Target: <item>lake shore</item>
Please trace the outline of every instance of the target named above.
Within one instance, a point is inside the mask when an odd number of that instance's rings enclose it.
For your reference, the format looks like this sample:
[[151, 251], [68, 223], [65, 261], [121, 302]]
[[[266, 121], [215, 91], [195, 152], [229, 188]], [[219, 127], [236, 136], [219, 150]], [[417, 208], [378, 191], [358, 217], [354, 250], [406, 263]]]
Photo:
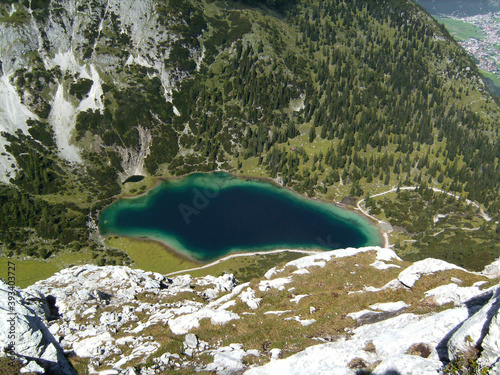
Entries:
[[[383, 231], [378, 222], [361, 210], [351, 209], [339, 202], [329, 201], [315, 197], [310, 198], [298, 193], [292, 188], [280, 185], [277, 181], [269, 178], [241, 176], [223, 171], [216, 171], [228, 179], [219, 185], [213, 185], [213, 181], [209, 182], [212, 188], [216, 187], [220, 191], [229, 188], [233, 186], [244, 185], [248, 183], [264, 183], [269, 184], [269, 187], [278, 189], [282, 188], [281, 192], [292, 198], [297, 198], [301, 203], [315, 206], [320, 211], [330, 214], [335, 210], [335, 214], [341, 219], [354, 225], [364, 228], [363, 231], [367, 237], [367, 245], [388, 247], [388, 237], [387, 233]], [[215, 260], [234, 255], [242, 256], [243, 255], [248, 256], [258, 253], [269, 253], [279, 251], [290, 246], [286, 244], [277, 246], [273, 245], [266, 250], [262, 250], [266, 246], [258, 246], [248, 249], [236, 249], [228, 251], [222, 258], [217, 258], [206, 260], [197, 259], [189, 255], [189, 250], [182, 246], [172, 246], [171, 241], [165, 241], [161, 238], [153, 238], [148, 235], [145, 236], [123, 235], [112, 233], [107, 234], [126, 238], [137, 239], [144, 243], [150, 241], [160, 245], [168, 252], [186, 260], [200, 265], [209, 264]], [[119, 200], [129, 200], [147, 195], [166, 182], [179, 183], [183, 184], [187, 177], [194, 175], [202, 176], [200, 178], [210, 177], [213, 172], [204, 172], [200, 173], [194, 173], [168, 178], [163, 177], [157, 178], [153, 185], [143, 192], [133, 197], [127, 196], [121, 196]], [[314, 245], [308, 246], [303, 248], [297, 247], [292, 250], [304, 253], [327, 250], [318, 246], [316, 249]], [[99, 233], [103, 236], [100, 226]], [[325, 238], [325, 242], [330, 240]]]

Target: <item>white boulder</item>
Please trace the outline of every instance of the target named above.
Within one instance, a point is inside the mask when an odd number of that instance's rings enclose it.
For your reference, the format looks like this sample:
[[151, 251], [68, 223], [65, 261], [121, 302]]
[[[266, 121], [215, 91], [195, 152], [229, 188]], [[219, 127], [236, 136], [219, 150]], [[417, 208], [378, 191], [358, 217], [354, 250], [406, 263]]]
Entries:
[[257, 309], [259, 306], [260, 302], [263, 298], [256, 298], [255, 295], [255, 291], [249, 287], [248, 286], [247, 290], [242, 292], [239, 297], [242, 301], [242, 302], [246, 303], [249, 308], [253, 310]]
[[453, 303], [456, 305], [460, 305], [479, 295], [485, 293], [478, 286], [466, 287], [461, 287], [453, 282], [449, 284], [440, 286], [436, 288], [429, 291], [425, 292], [426, 297], [432, 297], [435, 303], [439, 305], [443, 305], [447, 303]]
[[247, 355], [247, 352], [243, 349], [241, 344], [231, 344], [227, 347], [222, 347], [212, 352], [214, 359], [213, 363], [210, 364], [203, 370], [208, 371], [215, 371], [221, 375], [228, 375], [237, 373], [245, 369], [245, 367], [242, 362], [243, 358]]
[[273, 288], [278, 290], [281, 291], [285, 289], [285, 285], [292, 282], [291, 276], [287, 278], [280, 278], [269, 280], [264, 280], [260, 281], [259, 285], [259, 289], [261, 292], [265, 292], [269, 289], [273, 289]]
[[[0, 279], [0, 342], [7, 346], [12, 343], [12, 351], [17, 357], [30, 359], [27, 370], [37, 372], [41, 366], [45, 371], [64, 375], [77, 374], [70, 365], [58, 343], [48, 329], [44, 321], [46, 317], [37, 315], [36, 311], [43, 311], [39, 306], [31, 305], [23, 298], [18, 288], [9, 286], [4, 280]], [[3, 350], [0, 356], [4, 356], [5, 352]]]
[[398, 355], [389, 357], [379, 364], [371, 374], [374, 375], [385, 375], [389, 374], [408, 375], [439, 375], [443, 365], [440, 361], [424, 358], [417, 356], [402, 354]]
[[485, 341], [486, 347], [481, 357], [481, 363], [489, 366], [495, 363], [498, 359], [500, 355], [498, 350], [500, 337], [499, 332], [500, 331], [498, 314], [500, 309], [500, 288], [498, 285], [493, 291], [491, 297], [488, 302], [475, 313], [473, 305], [470, 308], [473, 315], [465, 321], [449, 340], [448, 347], [448, 356], [451, 361], [462, 354], [468, 352], [473, 347], [479, 347]]
[[416, 281], [418, 281], [421, 275], [427, 275], [435, 273], [441, 271], [456, 269], [461, 270], [467, 272], [466, 270], [453, 264], [444, 261], [439, 259], [428, 258], [424, 260], [416, 262], [404, 270], [399, 274], [398, 279], [402, 284], [409, 288], [413, 287]]
[[184, 346], [188, 348], [195, 349], [198, 347], [198, 340], [197, 336], [191, 333], [190, 333], [185, 336]]
[[397, 302], [379, 303], [370, 305], [369, 307], [373, 310], [377, 310], [385, 312], [395, 312], [401, 310], [410, 306], [403, 301], [399, 301]]

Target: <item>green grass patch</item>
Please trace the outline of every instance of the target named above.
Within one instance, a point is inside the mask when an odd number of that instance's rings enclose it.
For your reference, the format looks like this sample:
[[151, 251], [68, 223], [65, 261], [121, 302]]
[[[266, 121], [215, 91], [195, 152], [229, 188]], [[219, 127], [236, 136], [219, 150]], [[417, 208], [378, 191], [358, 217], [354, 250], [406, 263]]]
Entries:
[[480, 70], [481, 74], [492, 81], [494, 85], [500, 88], [500, 75], [495, 73], [489, 72], [482, 70]]
[[152, 241], [127, 238], [113, 236], [106, 239], [106, 245], [111, 248], [117, 248], [127, 253], [134, 263], [133, 267], [149, 271], [158, 272], [164, 274], [191, 268], [198, 267], [200, 264], [179, 255], [168, 249], [162, 244]]
[[20, 373], [20, 371], [22, 367], [21, 362], [20, 362], [15, 358], [2, 357], [1, 359], [0, 357], [0, 375], [9, 375], [16, 374]]
[[146, 176], [143, 180], [136, 182], [128, 182], [122, 185], [122, 191], [119, 197], [122, 198], [134, 197], [135, 196], [140, 195], [147, 191], [156, 185], [159, 181], [158, 177], [150, 176]]
[[416, 261], [430, 257], [442, 259], [460, 266], [477, 271], [482, 270], [484, 266], [492, 262], [500, 256], [500, 227], [492, 221], [488, 222], [479, 216], [476, 208], [450, 196], [426, 190], [419, 192], [407, 190], [370, 199], [368, 203], [372, 214], [379, 218], [387, 221], [394, 227], [394, 231], [391, 235], [391, 241], [394, 245], [395, 249], [405, 260]]
[[484, 39], [486, 36], [482, 30], [476, 26], [463, 21], [449, 18], [438, 18], [438, 21], [445, 25], [448, 30], [452, 36], [454, 36], [457, 40], [462, 41], [472, 38], [480, 40]]
[[280, 253], [258, 254], [231, 258], [209, 267], [195, 271], [191, 271], [188, 273], [194, 277], [200, 277], [208, 275], [221, 275], [225, 273], [232, 273], [239, 282], [246, 282], [256, 278], [261, 278], [269, 269], [278, 265], [284, 262], [288, 262], [305, 256], [307, 254], [294, 252], [278, 252]]
[[[55, 263], [37, 260], [22, 260], [0, 257], [0, 278], [1, 278], [7, 281], [9, 276], [14, 276], [15, 280], [15, 285], [24, 288], [40, 280], [50, 277], [60, 269]], [[11, 269], [10, 275], [8, 267], [13, 264], [15, 264], [15, 271]]]
[[[248, 306], [236, 298], [236, 304], [232, 310], [243, 318], [221, 326], [211, 325], [208, 319], [201, 320], [199, 328], [192, 331], [201, 339], [211, 344], [225, 346], [235, 342], [242, 343], [245, 349], [258, 349], [262, 354], [258, 362], [268, 362], [269, 350], [273, 348], [280, 348], [285, 358], [317, 343], [316, 338], [322, 338], [329, 341], [348, 338], [345, 328], [353, 328], [361, 323], [347, 317], [347, 314], [366, 309], [371, 305], [383, 301], [403, 301], [412, 306], [405, 311], [422, 314], [443, 309], [431, 300], [424, 299], [426, 291], [451, 282], [452, 276], [462, 280], [462, 286], [468, 286], [478, 281], [484, 281], [485, 277], [457, 270], [446, 271], [423, 277], [416, 283], [412, 291], [402, 288], [395, 290], [388, 289], [377, 293], [348, 293], [361, 290], [366, 286], [381, 287], [398, 275], [410, 262], [393, 262], [401, 267], [380, 271], [369, 265], [376, 259], [373, 251], [350, 257], [333, 259], [324, 267], [310, 267], [310, 274], [294, 275], [295, 267], [288, 267], [276, 277], [294, 277], [283, 291], [271, 289], [261, 293], [258, 288], [259, 279], [251, 280], [251, 287], [255, 290], [256, 298], [263, 298], [257, 310], [249, 310]], [[164, 340], [160, 340], [164, 351], [180, 350], [176, 337], [171, 335], [167, 328], [158, 326], [153, 328]], [[316, 319], [311, 325], [304, 327], [291, 317], [299, 317], [303, 320], [308, 319]], [[307, 295], [297, 303], [290, 300], [296, 295]], [[269, 311], [290, 311], [280, 314], [263, 314]], [[317, 310], [313, 313], [309, 312], [312, 305]]]
[[15, 284], [20, 287], [24, 288], [36, 282], [50, 277], [55, 273], [62, 269], [71, 267], [76, 265], [91, 264], [95, 264], [91, 251], [85, 248], [78, 251], [73, 251], [65, 250], [45, 260], [33, 259], [28, 259], [22, 260], [14, 258], [0, 257], [0, 277], [7, 281], [9, 276], [8, 269], [10, 262], [15, 264]]

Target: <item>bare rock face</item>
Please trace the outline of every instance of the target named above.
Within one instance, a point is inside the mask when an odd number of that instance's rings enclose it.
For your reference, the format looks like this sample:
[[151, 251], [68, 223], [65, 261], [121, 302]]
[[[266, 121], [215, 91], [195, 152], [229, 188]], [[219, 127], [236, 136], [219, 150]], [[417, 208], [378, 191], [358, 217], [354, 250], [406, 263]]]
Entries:
[[196, 349], [198, 346], [198, 339], [195, 334], [190, 333], [185, 336], [185, 340], [184, 345], [187, 347], [192, 349]]
[[[219, 374], [247, 373], [252, 374], [354, 374], [369, 371], [374, 374], [441, 374], [448, 361], [458, 358], [472, 348], [479, 354], [479, 363], [497, 374], [500, 367], [500, 285], [484, 289], [479, 288], [487, 281], [477, 281], [471, 287], [455, 277], [443, 278], [448, 283], [420, 293], [434, 300], [436, 306], [453, 303], [453, 308], [419, 314], [410, 311], [416, 302], [400, 300], [401, 292], [416, 293], [414, 286], [422, 278], [442, 271], [467, 272], [451, 264], [433, 259], [417, 262], [403, 270], [384, 286], [377, 288], [367, 286], [347, 293], [345, 298], [351, 295], [382, 292], [384, 297], [376, 299], [345, 317], [356, 320], [356, 328], [345, 328], [345, 333], [334, 340], [317, 340], [324, 343], [315, 345], [284, 359], [279, 348], [273, 348], [270, 341], [266, 341], [262, 351], [245, 347], [246, 343], [222, 344], [219, 337], [205, 341], [203, 325], [228, 325], [226, 339], [231, 340], [232, 327], [257, 314], [280, 316], [282, 322], [298, 322], [303, 327], [317, 323], [315, 319], [307, 319], [293, 311], [302, 299], [310, 299], [312, 294], [293, 294], [298, 282], [304, 277], [313, 278], [316, 271], [331, 266], [341, 259], [370, 253], [369, 261], [402, 263], [392, 250], [375, 247], [335, 250], [304, 257], [268, 271], [263, 279], [239, 284], [233, 275], [195, 277], [184, 275], [169, 278], [161, 274], [117, 266], [98, 267], [91, 265], [76, 266], [62, 271], [23, 290], [11, 290], [5, 282], [0, 283], [0, 341], [8, 342], [10, 310], [9, 299], [13, 301], [16, 314], [16, 353], [22, 361], [25, 372], [56, 374], [75, 374], [61, 348], [79, 357], [89, 358], [88, 372], [96, 374], [131, 375], [160, 374], [179, 369], [190, 369], [194, 371], [213, 371]], [[181, 336], [179, 352], [158, 352], [166, 329], [172, 336]], [[289, 292], [277, 303], [291, 309], [275, 311], [268, 297], [285, 288]], [[308, 313], [316, 318], [325, 307], [308, 304]], [[376, 274], [387, 272], [373, 263], [365, 263]], [[368, 313], [376, 317], [372, 319], [355, 318]], [[154, 326], [162, 327], [162, 334], [155, 336]], [[398, 291], [391, 302], [389, 290]], [[153, 364], [134, 368], [136, 362]], [[213, 356], [212, 360], [198, 360]]]
[[497, 259], [496, 261], [489, 265], [487, 265], [482, 273], [486, 276], [493, 279], [496, 278], [500, 277], [500, 259]]
[[462, 353], [466, 352], [474, 348], [482, 347], [483, 350], [481, 354], [480, 361], [481, 365], [489, 367], [496, 364], [499, 360], [500, 356], [500, 288], [496, 288], [492, 294], [488, 302], [480, 310], [476, 312], [468, 319], [464, 323], [452, 336], [448, 345], [449, 358], [453, 360]]
[[[21, 13], [20, 22], [0, 22], [0, 133], [15, 134], [19, 130], [29, 137], [27, 119], [41, 120], [33, 111], [36, 106], [28, 94], [18, 94], [18, 88], [12, 85], [15, 74], [19, 69], [37, 69], [36, 64], [49, 70], [55, 68], [63, 74], [93, 80], [88, 97], [79, 97], [74, 100], [68, 100], [69, 80], [60, 80], [58, 84], [44, 85], [44, 98], [52, 106], [47, 125], [52, 127], [60, 156], [71, 162], [81, 163], [80, 148], [73, 143], [70, 135], [75, 129], [78, 113], [95, 110], [102, 114], [105, 106], [103, 99], [103, 76], [110, 78], [118, 85], [126, 80], [120, 78], [124, 67], [131, 65], [138, 68], [146, 68], [151, 76], [157, 77], [161, 83], [165, 102], [172, 102], [174, 88], [188, 73], [165, 68], [165, 62], [168, 58], [174, 41], [178, 39], [172, 23], [163, 21], [156, 11], [156, 3], [152, 0], [116, 0], [81, 3], [74, 0], [43, 2], [49, 13], [41, 18], [36, 11], [37, 5], [30, 2], [12, 3], [12, 14]], [[131, 175], [144, 173], [144, 160], [148, 155], [153, 139], [150, 131], [140, 126], [136, 126], [139, 137], [137, 144], [117, 145], [115, 150], [122, 156], [123, 180]], [[4, 135], [0, 134], [0, 181], [8, 184], [16, 172], [15, 158], [5, 148], [9, 143]], [[104, 46], [116, 45], [117, 39], [105, 32], [115, 27], [119, 27], [118, 33], [129, 40], [120, 42], [127, 48], [117, 52]], [[193, 58], [200, 61], [203, 57], [203, 50], [193, 47], [190, 52]], [[91, 149], [100, 149], [103, 140], [97, 135]], [[94, 30], [90, 34], [85, 30]], [[36, 54], [36, 61], [32, 59]]]
[[500, 373], [500, 313], [498, 310], [491, 321], [489, 327], [488, 332], [482, 343], [483, 352], [482, 353], [480, 363], [484, 366], [494, 366], [497, 370], [496, 374]]
[[[295, 374], [355, 374], [359, 371], [369, 371], [374, 374], [388, 374], [393, 373], [409, 375], [440, 374], [449, 360], [454, 360], [472, 348], [480, 347], [483, 351], [478, 351], [480, 366], [491, 367], [494, 374], [500, 366], [500, 285], [483, 291], [478, 287], [484, 282], [479, 282], [470, 287], [460, 287], [453, 283], [439, 287], [424, 294], [433, 296], [439, 305], [451, 302], [456, 306], [438, 313], [420, 314], [402, 314], [377, 322], [365, 324], [351, 331], [348, 339], [312, 346], [288, 358], [271, 361], [265, 365], [248, 369], [245, 373], [249, 375], [282, 373]], [[415, 263], [402, 271], [394, 281], [381, 288], [364, 288], [364, 291], [375, 292], [391, 288], [412, 288], [421, 277], [448, 270], [464, 270], [452, 264], [436, 259], [428, 259]], [[303, 258], [288, 264], [317, 265], [320, 258], [325, 261], [330, 252]], [[390, 303], [370, 305], [371, 309], [407, 307], [401, 303]], [[370, 310], [365, 310], [352, 314], [377, 313]], [[274, 269], [267, 279], [282, 271]], [[377, 368], [370, 367], [378, 363]], [[454, 282], [462, 282], [456, 278]]]
[[122, 163], [121, 164], [124, 171], [124, 180], [128, 177], [135, 175], [141, 175], [146, 173], [144, 169], [144, 162], [145, 158], [149, 155], [150, 151], [150, 147], [152, 143], [152, 137], [150, 131], [140, 126], [137, 127], [139, 138], [139, 143], [138, 148], [131, 149], [123, 147], [119, 147], [120, 155], [122, 159]]
[[418, 356], [399, 354], [401, 355], [392, 356], [386, 359], [379, 365], [376, 368], [372, 373], [374, 375], [399, 374], [413, 374], [417, 375], [424, 374], [428, 375], [435, 374], [439, 374], [443, 364], [437, 360], [429, 360]]
[[[26, 293], [22, 294], [18, 288], [12, 288], [0, 278], [0, 343], [11, 345], [10, 358], [16, 358], [25, 366], [23, 371], [29, 372], [68, 375], [77, 374], [69, 363], [60, 346], [46, 326], [47, 310], [47, 302], [43, 295], [31, 295]], [[0, 355], [6, 355], [3, 351]], [[32, 300], [27, 300], [26, 296]]]
[[411, 266], [406, 269], [398, 275], [398, 280], [407, 287], [411, 288], [415, 283], [422, 275], [435, 273], [435, 272], [453, 269], [465, 270], [462, 268], [439, 259], [428, 258], [421, 261], [416, 262]]
[[[128, 267], [84, 265], [62, 270], [48, 279], [40, 281], [26, 289], [25, 294], [39, 300], [37, 313], [55, 318], [49, 328], [50, 332], [60, 341], [63, 348], [82, 358], [91, 358], [88, 370], [92, 373], [111, 366], [115, 374], [131, 373], [130, 361], [145, 360], [158, 350], [160, 345], [153, 336], [144, 334], [145, 329], [156, 324], [171, 327], [172, 334], [186, 334], [185, 354], [190, 354], [207, 348], [208, 344], [200, 341], [188, 331], [198, 326], [200, 320], [210, 319], [213, 324], [225, 324], [232, 319], [239, 319], [238, 315], [227, 310], [226, 297], [218, 298], [221, 293], [242, 289], [246, 284], [236, 287], [237, 282], [233, 275], [226, 274], [219, 277], [210, 276], [196, 278], [186, 275], [168, 278], [158, 273], [132, 269]], [[197, 296], [207, 303], [196, 302], [183, 296], [179, 301], [174, 297], [185, 294]], [[165, 357], [167, 364], [176, 364], [175, 360]], [[162, 362], [157, 366], [163, 369], [166, 365]]]

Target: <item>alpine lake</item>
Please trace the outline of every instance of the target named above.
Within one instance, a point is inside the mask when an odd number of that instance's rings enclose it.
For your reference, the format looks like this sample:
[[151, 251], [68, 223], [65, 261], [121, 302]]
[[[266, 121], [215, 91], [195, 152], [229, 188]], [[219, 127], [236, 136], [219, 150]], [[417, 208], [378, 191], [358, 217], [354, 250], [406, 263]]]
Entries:
[[179, 179], [163, 180], [143, 195], [133, 198], [122, 198], [105, 208], [99, 216], [99, 229], [102, 236], [114, 235], [158, 241], [177, 253], [199, 262], [209, 262], [231, 253], [283, 249], [314, 249], [327, 250], [351, 247], [382, 246], [382, 238], [378, 226], [359, 214], [325, 202], [304, 197], [290, 190], [267, 181], [241, 178], [222, 172], [192, 174]]

